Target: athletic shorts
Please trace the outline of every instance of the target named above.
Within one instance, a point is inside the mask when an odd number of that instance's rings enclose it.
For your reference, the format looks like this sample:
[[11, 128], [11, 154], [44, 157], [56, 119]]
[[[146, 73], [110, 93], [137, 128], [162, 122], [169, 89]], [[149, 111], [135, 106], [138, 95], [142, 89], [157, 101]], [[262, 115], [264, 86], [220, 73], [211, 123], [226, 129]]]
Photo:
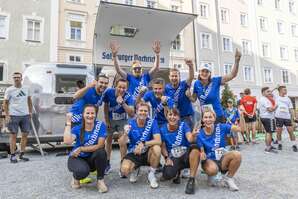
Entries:
[[9, 131], [13, 134], [17, 134], [20, 127], [21, 132], [24, 133], [29, 133], [31, 131], [31, 127], [30, 116], [28, 115], [24, 115], [26, 116], [10, 116], [10, 120], [7, 126]]
[[124, 128], [124, 127], [127, 123], [127, 120], [112, 120], [110, 121], [111, 125], [111, 127], [109, 130], [108, 128], [107, 135], [113, 135], [114, 132], [123, 132]]
[[[225, 174], [229, 171], [227, 170], [223, 170], [222, 167], [222, 163], [224, 156], [225, 155], [223, 155], [220, 160], [217, 160], [207, 159], [213, 161], [217, 166], [219, 171], [223, 174]], [[201, 163], [203, 168], [204, 168], [204, 164], [205, 164], [207, 160], [202, 160]]]
[[129, 153], [123, 158], [131, 161], [135, 164], [135, 168], [137, 168], [141, 166], [148, 166], [151, 164], [148, 161], [149, 152], [149, 148], [146, 152], [139, 155], [135, 155], [134, 153]]
[[171, 157], [170, 155], [170, 157], [173, 162], [174, 166], [180, 167], [179, 168], [180, 170], [186, 168], [190, 168], [189, 159], [190, 152], [194, 149], [198, 149], [197, 145], [196, 144], [192, 144], [188, 149], [187, 152], [180, 157], [179, 158]]
[[244, 117], [245, 123], [249, 123], [256, 122], [256, 115], [255, 115], [251, 118], [246, 115], [244, 115]]
[[276, 127], [282, 128], [283, 126], [290, 127], [292, 126], [292, 121], [290, 119], [276, 118], [275, 117], [276, 121]]
[[266, 132], [269, 133], [274, 133], [276, 129], [276, 126], [275, 119], [263, 118], [261, 118], [261, 121]]

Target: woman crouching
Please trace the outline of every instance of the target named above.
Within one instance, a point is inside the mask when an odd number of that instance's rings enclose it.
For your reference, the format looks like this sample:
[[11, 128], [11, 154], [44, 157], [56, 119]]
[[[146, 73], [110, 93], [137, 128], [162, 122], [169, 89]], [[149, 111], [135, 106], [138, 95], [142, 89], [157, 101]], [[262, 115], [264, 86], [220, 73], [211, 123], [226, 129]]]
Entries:
[[180, 184], [180, 174], [181, 170], [186, 168], [190, 168], [190, 176], [186, 186], [185, 193], [188, 194], [195, 194], [195, 178], [199, 163], [199, 150], [196, 145], [191, 145], [191, 143], [195, 142], [196, 134], [191, 132], [191, 130], [185, 122], [181, 122], [178, 109], [174, 108], [167, 112], [166, 116], [168, 123], [161, 127], [162, 145], [162, 154], [165, 160], [165, 164], [163, 172], [163, 179], [168, 180], [173, 179], [174, 184]]
[[226, 136], [231, 136], [231, 132], [239, 132], [241, 128], [234, 125], [224, 124], [219, 123], [215, 125], [216, 117], [215, 113], [211, 110], [208, 109], [203, 112], [202, 120], [204, 124], [204, 128], [200, 129], [199, 133], [197, 137], [197, 144], [201, 151], [202, 168], [208, 176], [208, 184], [212, 186], [216, 185], [214, 178], [220, 170], [221, 174], [225, 174], [223, 177], [223, 182], [228, 186], [230, 190], [234, 191], [238, 191], [239, 189], [235, 183], [233, 178], [239, 167], [241, 163], [241, 154], [236, 151], [232, 151], [228, 152], [225, 148], [226, 146], [226, 142], [225, 140]]
[[103, 193], [109, 191], [104, 181], [104, 172], [107, 162], [107, 156], [105, 151], [104, 146], [106, 135], [106, 125], [102, 122], [96, 120], [97, 112], [97, 108], [93, 105], [86, 105], [84, 108], [83, 115], [82, 124], [78, 125], [71, 129], [71, 116], [67, 115], [66, 125], [64, 133], [64, 143], [69, 144], [74, 143], [73, 149], [69, 156], [68, 161], [68, 168], [73, 174], [73, 179], [71, 184], [72, 188], [76, 189], [80, 188], [80, 180], [86, 178], [90, 172], [97, 170], [97, 187], [99, 192]]

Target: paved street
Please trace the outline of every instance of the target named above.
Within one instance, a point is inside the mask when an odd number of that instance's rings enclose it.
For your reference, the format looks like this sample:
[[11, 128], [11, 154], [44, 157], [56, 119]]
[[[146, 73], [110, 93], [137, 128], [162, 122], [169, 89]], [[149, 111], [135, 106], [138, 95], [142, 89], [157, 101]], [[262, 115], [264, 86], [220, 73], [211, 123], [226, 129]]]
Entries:
[[109, 188], [109, 192], [105, 194], [99, 194], [93, 183], [83, 187], [79, 190], [71, 190], [70, 185], [71, 176], [66, 167], [66, 156], [58, 157], [54, 155], [59, 151], [52, 151], [45, 158], [41, 158], [37, 153], [30, 153], [31, 161], [26, 163], [22, 162], [14, 165], [10, 164], [8, 159], [0, 160], [0, 199], [17, 198], [27, 199], [38, 198], [102, 198], [114, 199], [119, 198], [124, 199], [143, 198], [141, 199], [152, 198], [156, 199], [163, 198], [230, 198], [258, 198], [262, 199], [281, 198], [298, 198], [298, 191], [297, 187], [298, 181], [298, 171], [297, 167], [298, 159], [298, 153], [291, 152], [289, 143], [285, 144], [283, 151], [277, 154], [267, 154], [263, 153], [264, 143], [253, 146], [242, 146], [243, 161], [240, 169], [236, 177], [236, 182], [239, 186], [240, 192], [231, 192], [225, 188], [220, 188], [208, 187], [206, 183], [206, 176], [200, 173], [197, 178], [196, 194], [192, 196], [183, 194], [186, 181], [185, 178], [179, 186], [175, 185], [170, 182], [161, 182], [159, 189], [154, 190], [150, 189], [146, 179], [146, 174], [147, 168], [143, 168], [138, 183], [133, 185], [129, 183], [127, 179], [120, 179], [118, 175], [119, 163], [119, 151], [115, 149], [112, 162], [113, 168], [113, 172], [105, 178]]

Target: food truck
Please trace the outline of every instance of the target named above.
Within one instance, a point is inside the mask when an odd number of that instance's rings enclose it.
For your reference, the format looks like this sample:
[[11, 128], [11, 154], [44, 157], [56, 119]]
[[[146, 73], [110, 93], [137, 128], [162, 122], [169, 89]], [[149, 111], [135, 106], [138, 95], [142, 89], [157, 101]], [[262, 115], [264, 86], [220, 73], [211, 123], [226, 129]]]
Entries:
[[[32, 65], [26, 68], [23, 74], [23, 84], [29, 86], [31, 90], [34, 110], [33, 121], [36, 130], [41, 143], [61, 142], [63, 139], [63, 134], [66, 114], [73, 101], [72, 97], [76, 89], [76, 82], [80, 80], [87, 84], [93, 80], [99, 72], [106, 73], [110, 78], [112, 83], [116, 72], [112, 62], [112, 56], [109, 47], [110, 41], [117, 41], [121, 46], [118, 56], [120, 66], [127, 70], [134, 60], [141, 60], [143, 68], [148, 69], [153, 66], [155, 59], [152, 44], [156, 39], [162, 43], [160, 55], [160, 71], [157, 76], [167, 77], [168, 73], [171, 43], [183, 29], [187, 25], [195, 19], [196, 15], [191, 14], [150, 8], [120, 4], [105, 2], [101, 2], [99, 6], [95, 24], [93, 41], [93, 65], [75, 64], [42, 63]], [[8, 133], [2, 130], [0, 134], [0, 143], [8, 143]], [[36, 139], [32, 133], [29, 137], [29, 143], [35, 143]], [[103, 110], [99, 112], [103, 115]], [[104, 118], [101, 114], [100, 118]]]

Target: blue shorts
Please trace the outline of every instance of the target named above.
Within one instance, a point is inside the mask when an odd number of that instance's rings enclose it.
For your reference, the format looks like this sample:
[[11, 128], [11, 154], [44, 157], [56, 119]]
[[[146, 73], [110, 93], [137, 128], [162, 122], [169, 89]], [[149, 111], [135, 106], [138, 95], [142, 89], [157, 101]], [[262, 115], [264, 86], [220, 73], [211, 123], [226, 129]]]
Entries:
[[31, 127], [30, 116], [28, 115], [24, 115], [26, 116], [10, 116], [10, 120], [7, 126], [9, 131], [13, 134], [17, 134], [20, 127], [21, 132], [24, 133], [29, 133], [31, 131]]

